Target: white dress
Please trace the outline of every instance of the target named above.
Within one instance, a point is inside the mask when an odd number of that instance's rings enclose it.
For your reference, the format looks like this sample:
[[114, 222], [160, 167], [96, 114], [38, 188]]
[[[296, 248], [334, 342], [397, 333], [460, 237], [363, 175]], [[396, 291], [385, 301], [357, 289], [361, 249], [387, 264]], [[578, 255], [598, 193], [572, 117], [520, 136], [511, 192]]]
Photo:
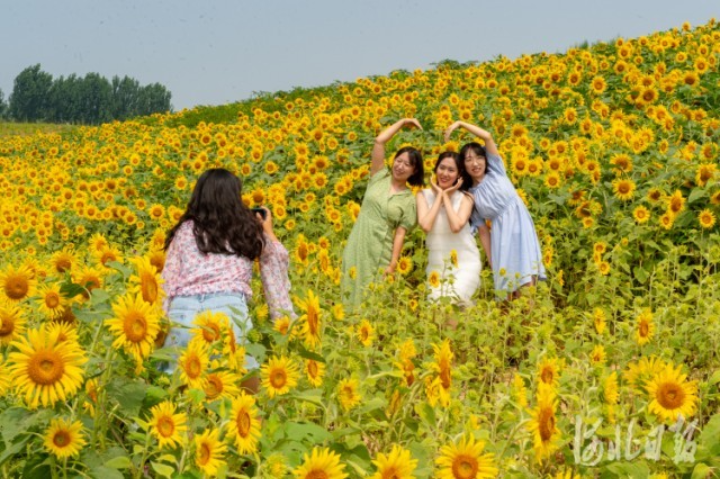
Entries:
[[[464, 225], [460, 232], [453, 234], [450, 225], [444, 205], [439, 211], [431, 231], [427, 234], [426, 243], [428, 250], [428, 265], [426, 271], [429, 279], [433, 271], [437, 272], [441, 279], [440, 287], [429, 286], [429, 299], [435, 300], [441, 297], [449, 297], [454, 298], [454, 302], [466, 306], [473, 305], [472, 297], [480, 285], [481, 260], [477, 244], [469, 223]], [[450, 198], [454, 211], [459, 211], [464, 194], [456, 190]], [[422, 191], [430, 209], [435, 201], [435, 195], [429, 188]], [[453, 249], [457, 256], [457, 266], [452, 263], [451, 258]]]

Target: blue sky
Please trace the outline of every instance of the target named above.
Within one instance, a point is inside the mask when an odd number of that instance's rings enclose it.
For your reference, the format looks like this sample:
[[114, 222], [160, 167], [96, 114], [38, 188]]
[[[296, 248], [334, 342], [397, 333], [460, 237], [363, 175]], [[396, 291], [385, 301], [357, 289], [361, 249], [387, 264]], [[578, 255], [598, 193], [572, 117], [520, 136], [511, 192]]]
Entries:
[[338, 81], [351, 81], [359, 77], [386, 74], [395, 69], [427, 69], [440, 60], [485, 61], [502, 54], [512, 58], [524, 53], [561, 52], [586, 40], [592, 43], [619, 37], [634, 37], [679, 26], [686, 20], [694, 25], [706, 23], [711, 17], [720, 18], [720, 3], [715, 0], [654, 1], [644, 0], [549, 0], [545, 2], [514, 0], [490, 2], [483, 0], [439, 1], [343, 0], [265, 1], [221, 0], [204, 2], [181, 0], [69, 0], [61, 3], [44, 0], [5, 1], [0, 10], [0, 43], [3, 47], [0, 86], [7, 100], [18, 72], [36, 63], [53, 76], [96, 72], [107, 77], [128, 75], [144, 83], [160, 82], [173, 93], [172, 104], [176, 110], [197, 105], [222, 104], [245, 99], [256, 93], [325, 85]]

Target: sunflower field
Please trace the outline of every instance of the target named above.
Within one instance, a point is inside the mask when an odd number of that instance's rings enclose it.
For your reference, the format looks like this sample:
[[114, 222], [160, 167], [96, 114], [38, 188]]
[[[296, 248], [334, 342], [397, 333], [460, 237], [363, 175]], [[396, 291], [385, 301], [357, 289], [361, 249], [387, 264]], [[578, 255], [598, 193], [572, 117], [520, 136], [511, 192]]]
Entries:
[[[720, 462], [720, 234], [720, 182], [718, 166], [720, 131], [720, 26], [712, 20], [642, 37], [573, 48], [562, 54], [535, 54], [471, 64], [444, 62], [428, 71], [402, 71], [316, 89], [296, 89], [217, 108], [206, 107], [126, 122], [0, 137], [0, 312], [0, 478], [160, 478], [243, 477], [322, 479], [364, 478], [623, 477], [716, 477]], [[459, 148], [469, 135], [444, 144], [441, 133], [456, 119], [478, 124], [493, 133], [512, 179], [535, 221], [549, 278], [511, 303], [496, 302], [489, 268], [484, 269], [476, 306], [462, 310], [445, 302], [429, 303], [425, 263], [424, 235], [418, 227], [408, 235], [397, 273], [371, 285], [369, 299], [357, 313], [342, 308], [340, 259], [366, 187], [373, 139], [382, 128], [403, 117], [416, 117], [425, 129], [402, 131], [388, 147], [389, 154], [407, 143], [422, 149], [429, 172], [439, 151]], [[227, 316], [198, 315], [194, 337], [171, 375], [158, 368], [170, 355], [162, 346], [168, 323], [161, 310], [165, 234], [183, 212], [197, 177], [211, 167], [225, 167], [243, 178], [243, 199], [248, 206], [266, 205], [272, 210], [276, 233], [288, 250], [296, 316], [271, 322], [258, 279], [250, 312], [255, 326], [243, 348], [232, 340]], [[261, 392], [251, 396], [240, 389], [245, 351], [260, 360]]]

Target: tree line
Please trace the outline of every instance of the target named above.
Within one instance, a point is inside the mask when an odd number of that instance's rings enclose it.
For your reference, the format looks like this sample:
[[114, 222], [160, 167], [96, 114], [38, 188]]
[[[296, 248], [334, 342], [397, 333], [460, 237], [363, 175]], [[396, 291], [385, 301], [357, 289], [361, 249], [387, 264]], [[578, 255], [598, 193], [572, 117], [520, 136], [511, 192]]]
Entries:
[[41, 70], [40, 63], [25, 69], [15, 78], [12, 92], [6, 102], [2, 90], [0, 90], [0, 118], [23, 122], [35, 122], [97, 124], [160, 112], [171, 111], [171, 92], [158, 82], [143, 86], [135, 79], [125, 76], [121, 78], [115, 76], [110, 80], [96, 73], [89, 73], [83, 77], [72, 74], [66, 77], [62, 76], [54, 79], [52, 75]]

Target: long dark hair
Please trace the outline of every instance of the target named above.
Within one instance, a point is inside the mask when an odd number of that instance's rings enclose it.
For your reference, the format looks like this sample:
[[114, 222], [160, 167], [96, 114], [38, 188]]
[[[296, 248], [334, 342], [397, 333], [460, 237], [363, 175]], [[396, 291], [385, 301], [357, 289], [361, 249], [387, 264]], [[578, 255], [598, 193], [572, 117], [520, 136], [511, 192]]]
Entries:
[[460, 161], [460, 157], [458, 153], [451, 151], [447, 151], [440, 153], [437, 159], [433, 171], [436, 173], [442, 161], [447, 158], [451, 158], [453, 159], [459, 174], [458, 179], [462, 177], [463, 179], [464, 166], [462, 162]]
[[420, 151], [413, 147], [407, 146], [409, 147], [404, 147], [397, 151], [394, 158], [395, 159], [404, 153], [408, 153], [409, 160], [415, 171], [407, 180], [408, 183], [413, 186], [424, 186], [424, 167], [422, 155]]
[[461, 149], [459, 155], [459, 160], [461, 165], [460, 169], [463, 179], [463, 184], [459, 190], [466, 191], [473, 186], [473, 181], [466, 169], [465, 164], [465, 158], [468, 152], [472, 150], [477, 156], [481, 156], [486, 159], [485, 170], [486, 174], [488, 171], [488, 167], [487, 154], [485, 148], [477, 142], [471, 142], [464, 145]]
[[209, 169], [203, 173], [197, 181], [186, 210], [177, 223], [168, 233], [165, 243], [165, 249], [167, 250], [178, 229], [185, 221], [192, 220], [194, 225], [193, 232], [199, 251], [203, 253], [232, 254], [254, 260], [260, 256], [264, 244], [262, 226], [250, 210], [241, 201], [241, 180], [227, 169]]

